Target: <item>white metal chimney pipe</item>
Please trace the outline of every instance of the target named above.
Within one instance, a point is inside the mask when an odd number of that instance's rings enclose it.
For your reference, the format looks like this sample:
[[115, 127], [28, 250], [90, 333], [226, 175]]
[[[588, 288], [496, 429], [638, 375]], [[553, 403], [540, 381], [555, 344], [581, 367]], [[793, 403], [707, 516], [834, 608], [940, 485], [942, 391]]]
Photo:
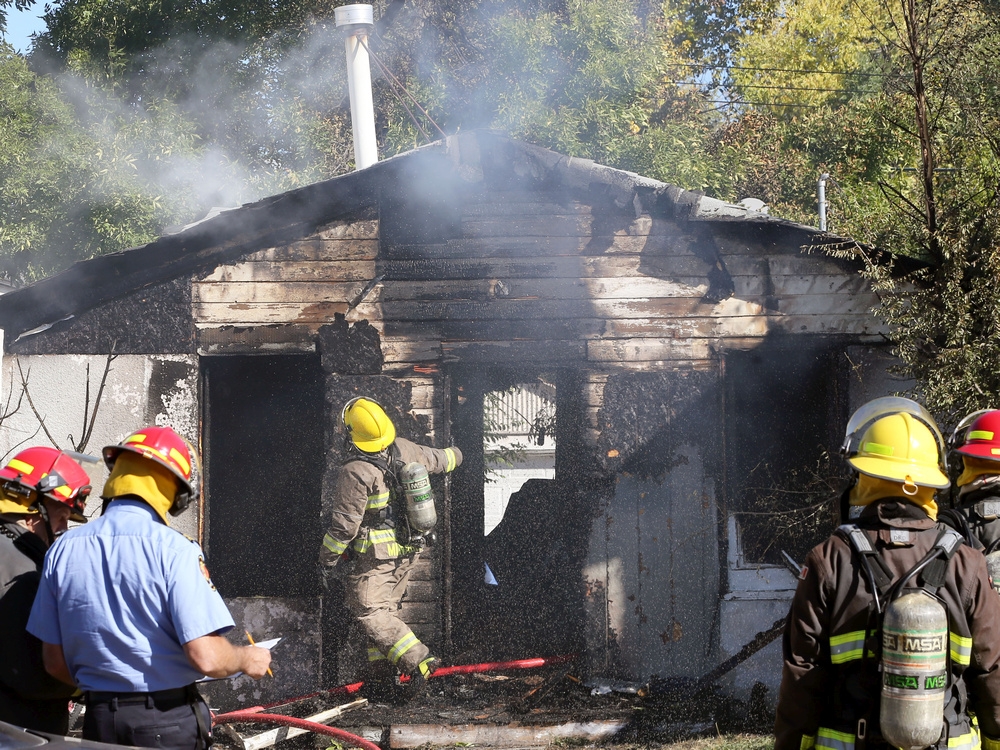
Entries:
[[822, 232], [827, 230], [827, 212], [826, 189], [826, 183], [830, 176], [828, 172], [820, 175], [817, 186], [818, 196], [819, 222], [819, 228]]
[[374, 23], [373, 5], [368, 4], [352, 4], [335, 8], [335, 26], [344, 30], [356, 170], [364, 169], [378, 161], [369, 55], [365, 45]]

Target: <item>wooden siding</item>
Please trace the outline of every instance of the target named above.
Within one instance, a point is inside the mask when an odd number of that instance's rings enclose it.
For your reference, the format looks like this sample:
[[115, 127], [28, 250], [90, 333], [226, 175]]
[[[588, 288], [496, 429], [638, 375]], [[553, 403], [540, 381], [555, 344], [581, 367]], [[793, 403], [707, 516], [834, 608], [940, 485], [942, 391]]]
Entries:
[[[386, 372], [412, 382], [414, 411], [435, 423], [434, 375], [441, 364], [531, 363], [537, 367], [568, 366], [589, 371], [594, 398], [587, 411], [595, 431], [601, 372], [712, 368], [721, 350], [754, 348], [770, 332], [846, 335], [857, 341], [873, 340], [881, 333], [870, 311], [879, 301], [865, 278], [817, 252], [808, 254], [762, 242], [759, 231], [715, 228], [718, 237], [686, 223], [643, 215], [630, 220], [602, 214], [583, 202], [559, 203], [544, 193], [471, 192], [466, 196], [458, 236], [445, 241], [393, 245], [380, 240], [379, 221], [334, 222], [309, 239], [256, 252], [238, 263], [219, 266], [193, 283], [192, 312], [204, 343], [246, 336], [246, 331], [268, 326], [303, 340], [342, 313], [351, 321], [367, 320], [381, 333]], [[718, 257], [734, 293], [721, 301], [709, 301], [714, 257]]]

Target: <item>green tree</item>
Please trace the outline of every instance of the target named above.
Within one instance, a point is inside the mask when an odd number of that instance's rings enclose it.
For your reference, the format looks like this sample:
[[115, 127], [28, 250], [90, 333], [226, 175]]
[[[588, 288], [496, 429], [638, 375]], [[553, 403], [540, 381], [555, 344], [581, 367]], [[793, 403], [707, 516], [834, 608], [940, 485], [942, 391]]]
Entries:
[[990, 62], [1000, 49], [1000, 26], [991, 6], [975, 2], [928, 0], [909, 0], [884, 7], [891, 19], [883, 43], [884, 54], [900, 73], [894, 84], [897, 97], [908, 105], [908, 117], [896, 123], [917, 156], [895, 185], [883, 185], [891, 205], [881, 232], [875, 237], [886, 250], [923, 260], [927, 267], [897, 279], [884, 264], [869, 263], [869, 271], [884, 292], [883, 310], [905, 370], [917, 380], [916, 392], [935, 412], [951, 423], [970, 411], [1000, 403], [1000, 375], [994, 363], [1000, 343], [1000, 301], [996, 281], [1000, 266], [1000, 208], [997, 181], [1000, 164], [995, 132], [998, 122], [989, 98], [998, 80]]
[[[143, 108], [127, 108], [98, 88], [76, 84], [66, 77], [59, 82], [31, 71], [25, 59], [5, 44], [0, 47], [0, 200], [4, 208], [0, 222], [0, 273], [12, 279], [30, 280], [63, 267], [76, 260], [137, 245], [154, 238], [166, 224], [189, 219], [199, 186], [206, 181], [205, 161], [189, 123], [167, 102], [150, 102]], [[200, 169], [183, 169], [196, 163]]]

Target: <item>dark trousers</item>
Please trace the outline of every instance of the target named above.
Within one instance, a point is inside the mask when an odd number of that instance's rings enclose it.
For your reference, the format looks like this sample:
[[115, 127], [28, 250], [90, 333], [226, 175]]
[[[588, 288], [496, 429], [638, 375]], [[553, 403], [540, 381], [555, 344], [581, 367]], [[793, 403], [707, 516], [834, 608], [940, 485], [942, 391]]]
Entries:
[[83, 739], [142, 747], [175, 750], [205, 750], [211, 743], [211, 717], [207, 706], [193, 686], [154, 693], [124, 693], [118, 694], [88, 693], [83, 733]]

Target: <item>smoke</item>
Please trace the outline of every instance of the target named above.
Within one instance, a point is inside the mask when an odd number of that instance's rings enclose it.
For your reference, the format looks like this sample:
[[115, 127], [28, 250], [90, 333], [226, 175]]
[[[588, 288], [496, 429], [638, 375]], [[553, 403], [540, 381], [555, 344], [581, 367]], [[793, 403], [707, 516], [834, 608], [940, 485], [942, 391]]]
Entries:
[[[98, 61], [71, 52], [66, 62], [45, 62], [42, 43], [31, 56], [35, 70], [47, 70], [64, 92], [89, 143], [81, 147], [79, 132], [51, 135], [43, 148], [55, 158], [82, 173], [74, 188], [63, 192], [58, 238], [47, 236], [22, 245], [48, 248], [49, 258], [37, 264], [49, 272], [80, 258], [146, 243], [172, 225], [184, 225], [203, 217], [212, 207], [232, 207], [347, 172], [353, 156], [343, 37], [329, 14], [288, 31], [243, 43], [190, 32], [178, 35], [135, 58]], [[629, 8], [619, 8], [610, 27], [588, 2], [576, 1], [548, 10], [545, 3], [485, 2], [455, 11], [435, 4], [390, 2], [377, 11], [376, 32], [370, 40], [381, 158], [466, 128], [495, 127], [569, 154], [602, 160], [596, 141], [621, 142], [616, 133], [641, 118], [628, 112], [616, 122], [604, 111], [619, 90], [629, 99], [628, 69], [644, 45], [635, 30]], [[591, 36], [611, 41], [597, 58], [590, 52]], [[81, 148], [90, 154], [81, 165]]]

